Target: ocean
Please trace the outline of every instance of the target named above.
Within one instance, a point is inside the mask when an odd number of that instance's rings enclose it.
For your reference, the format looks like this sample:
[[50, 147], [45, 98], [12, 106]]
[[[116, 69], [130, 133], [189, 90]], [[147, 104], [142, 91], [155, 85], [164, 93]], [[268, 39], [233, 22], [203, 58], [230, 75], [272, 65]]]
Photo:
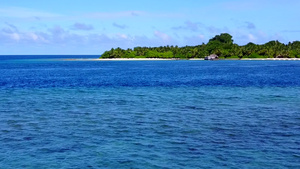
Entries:
[[300, 168], [300, 61], [241, 61], [237, 60], [199, 61], [178, 60], [170, 61], [67, 61], [59, 58], [95, 58], [99, 56], [0, 56], [0, 169], [29, 168], [79, 168], [120, 168], [124, 169], [141, 168], [147, 169], [158, 168], [192, 168], [268, 168], [272, 169], [291, 168]]

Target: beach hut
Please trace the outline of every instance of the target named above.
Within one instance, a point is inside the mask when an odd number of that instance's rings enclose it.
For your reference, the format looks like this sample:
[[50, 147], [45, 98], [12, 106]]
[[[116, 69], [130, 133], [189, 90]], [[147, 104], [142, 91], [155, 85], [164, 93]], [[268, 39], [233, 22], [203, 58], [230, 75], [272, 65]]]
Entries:
[[205, 60], [214, 60], [218, 59], [218, 55], [214, 54], [212, 54], [210, 55], [205, 57]]

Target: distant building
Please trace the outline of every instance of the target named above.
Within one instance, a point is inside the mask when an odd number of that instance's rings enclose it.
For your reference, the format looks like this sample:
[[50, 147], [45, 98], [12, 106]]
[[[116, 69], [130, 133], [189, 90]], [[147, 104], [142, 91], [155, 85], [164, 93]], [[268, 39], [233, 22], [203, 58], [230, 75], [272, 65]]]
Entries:
[[217, 60], [219, 58], [218, 55], [214, 54], [208, 56], [207, 57], [206, 55], [205, 60]]

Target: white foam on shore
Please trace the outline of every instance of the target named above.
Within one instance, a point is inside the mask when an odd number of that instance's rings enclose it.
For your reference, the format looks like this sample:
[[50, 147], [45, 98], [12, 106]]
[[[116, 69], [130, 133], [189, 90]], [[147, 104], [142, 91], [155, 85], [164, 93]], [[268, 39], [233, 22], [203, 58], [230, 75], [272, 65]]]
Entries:
[[[89, 59], [87, 58], [73, 58], [69, 59], [64, 59], [62, 60], [69, 61], [156, 61], [173, 60], [181, 60], [179, 59], [173, 58], [169, 59], [157, 58], [106, 58], [108, 59], [94, 58]], [[244, 58], [242, 59], [219, 59], [222, 60], [275, 60], [284, 61], [282, 60], [293, 61], [300, 60], [300, 58]], [[201, 58], [192, 58], [190, 59], [186, 59], [189, 60], [205, 60]]]
[[100, 59], [101, 58], [93, 59], [77, 59], [73, 58], [75, 59], [65, 59], [63, 60], [72, 61], [152, 61], [167, 60], [177, 60], [175, 59], [170, 59], [154, 58], [116, 58]]
[[247, 58], [243, 59], [240, 60], [289, 60], [293, 61], [296, 60], [300, 60], [300, 58]]

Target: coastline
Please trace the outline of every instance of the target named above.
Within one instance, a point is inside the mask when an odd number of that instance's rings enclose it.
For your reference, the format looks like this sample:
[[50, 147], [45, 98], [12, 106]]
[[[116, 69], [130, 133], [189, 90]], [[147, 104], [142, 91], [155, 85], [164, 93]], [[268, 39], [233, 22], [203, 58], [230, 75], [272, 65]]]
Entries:
[[[165, 58], [167, 59], [161, 58], [111, 58], [107, 59], [95, 58], [88, 59], [84, 58], [73, 58], [69, 59], [62, 59], [65, 61], [165, 61], [170, 60], [168, 61], [181, 60], [195, 60], [193, 61], [205, 60], [202, 58], [195, 58], [187, 59], [169, 58]], [[245, 58], [239, 59], [235, 58], [231, 59], [230, 58], [228, 59], [218, 59], [221, 60], [258, 60], [275, 61], [300, 61], [300, 58]]]
[[177, 59], [172, 59], [174, 58], [169, 59], [159, 58], [109, 58], [105, 59], [107, 58], [103, 59], [99, 58], [93, 59], [77, 59], [73, 58], [75, 59], [64, 59], [62, 60], [69, 61], [155, 61], [170, 60], [179, 60]]
[[245, 58], [243, 59], [243, 58], [239, 60], [272, 60], [270, 61], [275, 60], [289, 60], [293, 61], [296, 60], [300, 60], [300, 58]]

